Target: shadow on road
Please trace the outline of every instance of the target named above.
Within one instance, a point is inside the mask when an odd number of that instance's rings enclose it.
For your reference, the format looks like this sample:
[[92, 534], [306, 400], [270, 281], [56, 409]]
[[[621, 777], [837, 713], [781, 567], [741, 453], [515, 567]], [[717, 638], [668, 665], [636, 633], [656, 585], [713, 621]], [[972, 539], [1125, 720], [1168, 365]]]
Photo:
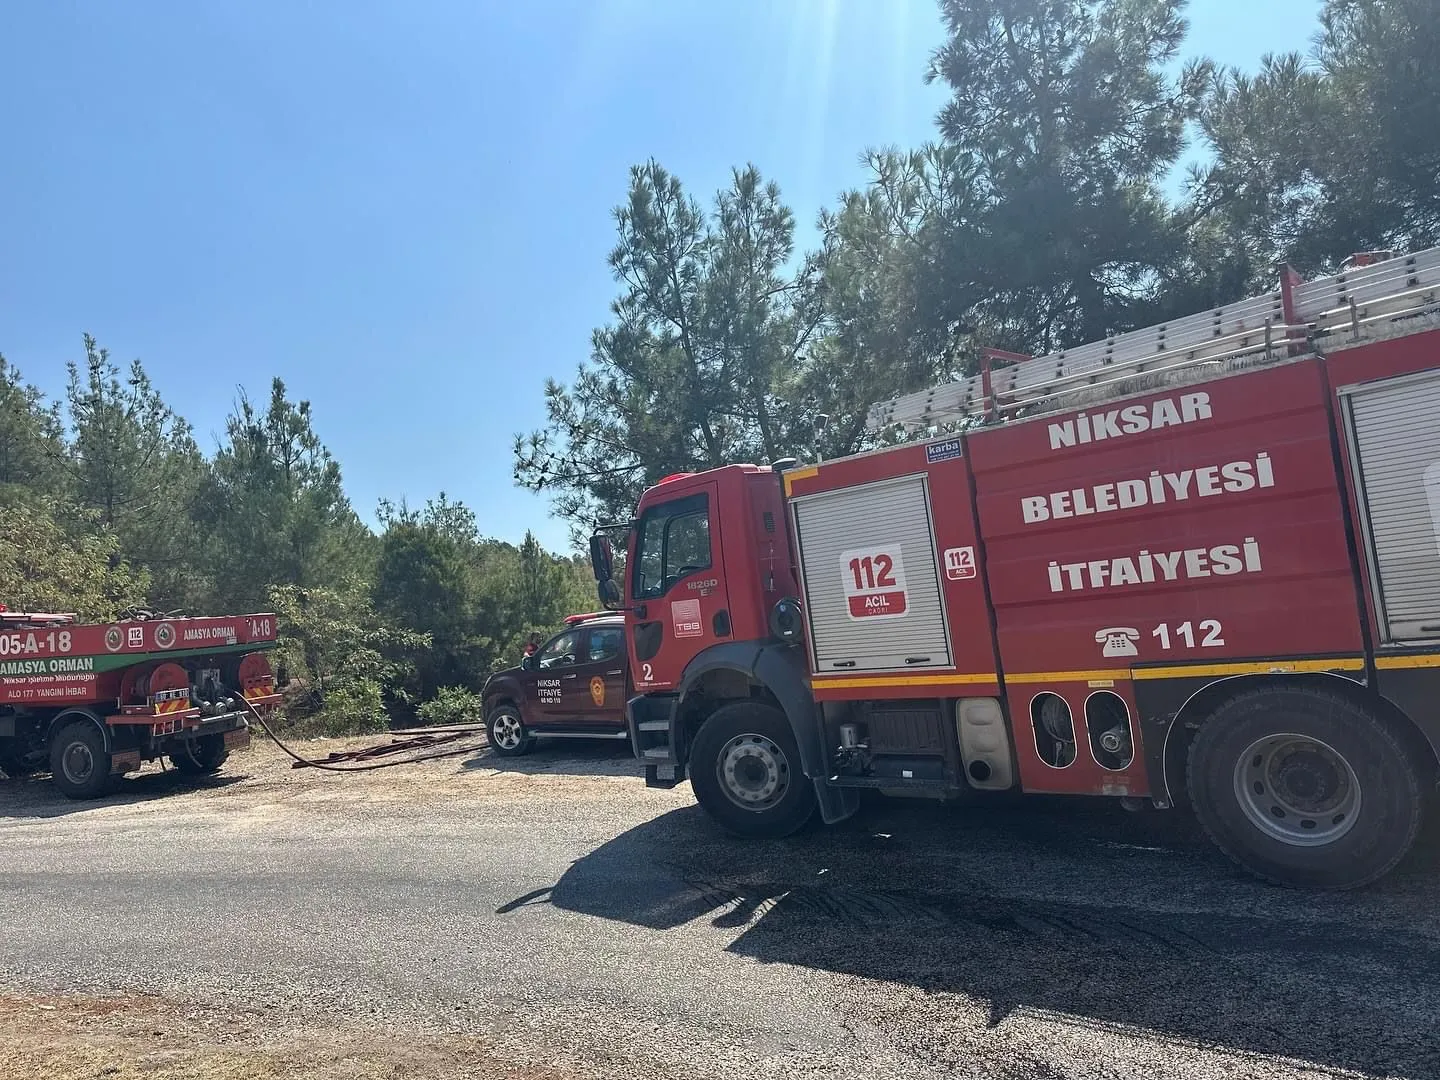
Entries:
[[117, 778], [112, 791], [98, 798], [87, 800], [71, 800], [54, 787], [48, 774], [39, 774], [18, 780], [0, 779], [0, 818], [54, 818], [110, 806], [140, 803], [181, 792], [220, 790], [248, 778], [248, 774], [230, 771], [212, 776], [189, 776], [172, 769], [163, 771], [150, 767], [139, 773]]
[[528, 775], [588, 775], [643, 776], [643, 766], [636, 760], [627, 742], [622, 741], [555, 738], [540, 740], [530, 753], [517, 757], [506, 757], [494, 754], [487, 748], [474, 757], [465, 759], [462, 764], [465, 769], [490, 770], [520, 773]]
[[1208, 1044], [1385, 1075], [1440, 1076], [1434, 1018], [1440, 1011], [1440, 877], [1433, 843], [1380, 885], [1360, 894], [1305, 894], [1254, 883], [1213, 852], [1188, 819], [1045, 800], [1024, 807], [940, 809], [894, 804], [832, 829], [817, 829], [779, 843], [744, 843], [724, 837], [696, 807], [677, 810], [632, 829], [573, 864], [560, 881], [511, 900], [499, 914], [548, 901], [563, 909], [664, 932], [707, 917], [713, 926], [742, 931], [728, 949], [754, 959], [909, 985], [917, 990], [905, 1013], [942, 1031], [956, 1024], [953, 994], [988, 1001], [992, 1027], [1017, 1008], [1062, 1014], [1069, 1024], [1140, 1027], [1189, 1044]]

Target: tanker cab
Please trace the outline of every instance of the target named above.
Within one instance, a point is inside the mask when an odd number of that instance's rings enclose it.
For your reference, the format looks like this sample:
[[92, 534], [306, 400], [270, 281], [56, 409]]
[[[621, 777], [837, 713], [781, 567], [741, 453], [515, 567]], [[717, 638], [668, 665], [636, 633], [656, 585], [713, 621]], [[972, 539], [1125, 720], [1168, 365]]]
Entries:
[[624, 602], [627, 606], [632, 679], [637, 693], [677, 689], [687, 664], [698, 652], [733, 637], [728, 592], [721, 554], [721, 486], [710, 472], [702, 477], [680, 477], [658, 485], [645, 494], [633, 532], [625, 570]]

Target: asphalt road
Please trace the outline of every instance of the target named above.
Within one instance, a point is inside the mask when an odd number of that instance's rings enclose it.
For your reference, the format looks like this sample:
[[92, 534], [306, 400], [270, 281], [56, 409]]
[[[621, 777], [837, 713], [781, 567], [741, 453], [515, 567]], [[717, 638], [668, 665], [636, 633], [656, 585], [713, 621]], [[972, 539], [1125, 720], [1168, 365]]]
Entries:
[[372, 1019], [391, 1038], [426, 1038], [426, 1032], [483, 1034], [514, 1061], [545, 1061], [582, 1075], [681, 1077], [1187, 1077], [1440, 1076], [1440, 845], [1432, 837], [1386, 882], [1361, 894], [1306, 896], [1250, 881], [1212, 852], [1184, 818], [1062, 800], [982, 808], [884, 802], [844, 825], [771, 844], [742, 844], [718, 833], [684, 789], [649, 793], [617, 752], [551, 748], [497, 772], [488, 756], [348, 777], [289, 771], [272, 753], [252, 751], [202, 790], [181, 789], [173, 775], [143, 774], [101, 804], [69, 804], [42, 783], [0, 784], [0, 990], [142, 992], [197, 1005], [263, 1006], [278, 1015]]

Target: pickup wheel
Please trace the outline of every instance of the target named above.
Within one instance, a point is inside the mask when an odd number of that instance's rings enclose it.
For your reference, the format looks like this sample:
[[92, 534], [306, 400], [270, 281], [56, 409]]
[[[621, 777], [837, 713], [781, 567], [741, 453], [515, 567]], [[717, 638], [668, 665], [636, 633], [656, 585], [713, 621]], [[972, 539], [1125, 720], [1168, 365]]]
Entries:
[[187, 775], [208, 775], [218, 772], [228, 758], [229, 752], [225, 746], [223, 734], [217, 733], [190, 740], [182, 744], [181, 748], [169, 756], [169, 761], [177, 771]]
[[53, 781], [63, 794], [73, 799], [86, 799], [100, 796], [109, 789], [111, 781], [110, 771], [111, 757], [105, 749], [103, 735], [93, 723], [84, 720], [71, 723], [60, 731], [51, 744], [51, 768]]
[[747, 838], [779, 838], [798, 832], [810, 819], [817, 805], [813, 785], [801, 769], [797, 744], [786, 716], [776, 708], [754, 702], [738, 702], [718, 708], [701, 726], [690, 751], [691, 786], [700, 805], [727, 830]]
[[1345, 697], [1324, 690], [1294, 686], [1265, 688], [1241, 694], [1222, 704], [1203, 725], [1191, 745], [1187, 783], [1197, 817], [1218, 847], [1241, 867], [1276, 884], [1314, 889], [1352, 889], [1367, 885], [1390, 871], [1410, 849], [1422, 821], [1423, 790], [1416, 766], [1401, 737], [1382, 717]]
[[535, 740], [526, 730], [520, 712], [512, 705], [501, 705], [494, 709], [487, 722], [486, 728], [487, 736], [492, 752], [499, 756], [518, 756], [526, 754], [533, 748]]

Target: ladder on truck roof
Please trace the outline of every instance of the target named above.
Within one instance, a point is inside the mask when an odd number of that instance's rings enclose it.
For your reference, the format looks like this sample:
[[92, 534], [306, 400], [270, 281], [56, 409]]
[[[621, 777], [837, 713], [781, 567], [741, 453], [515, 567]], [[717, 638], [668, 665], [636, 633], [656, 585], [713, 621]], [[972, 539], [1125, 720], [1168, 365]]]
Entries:
[[0, 604], [0, 627], [33, 627], [47, 625], [70, 624], [76, 622], [76, 614], [70, 613], [12, 612]]
[[[1392, 258], [1387, 251], [1354, 256], [1339, 273], [1305, 283], [1288, 267], [1283, 268], [1279, 287], [1268, 294], [1038, 358], [985, 349], [981, 372], [960, 380], [871, 405], [866, 427], [874, 433], [895, 425], [924, 428], [971, 422], [991, 422], [1063, 408], [1058, 399], [1083, 392], [1088, 400], [1102, 400], [1140, 391], [1139, 379], [1160, 383], [1210, 377], [1275, 362], [1325, 345], [1332, 349], [1403, 334], [1440, 325], [1440, 246]], [[1014, 361], [1007, 366], [992, 369], [991, 360]]]

